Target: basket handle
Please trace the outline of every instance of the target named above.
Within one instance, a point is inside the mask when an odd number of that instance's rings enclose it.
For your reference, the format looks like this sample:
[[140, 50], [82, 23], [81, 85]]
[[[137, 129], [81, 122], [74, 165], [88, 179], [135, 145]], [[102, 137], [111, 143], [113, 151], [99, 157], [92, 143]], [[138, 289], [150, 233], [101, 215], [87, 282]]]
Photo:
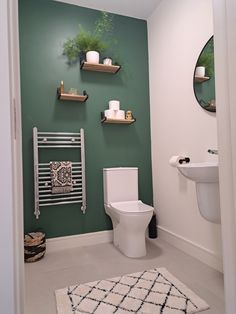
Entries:
[[34, 237], [29, 233], [26, 234], [32, 239], [34, 239]]

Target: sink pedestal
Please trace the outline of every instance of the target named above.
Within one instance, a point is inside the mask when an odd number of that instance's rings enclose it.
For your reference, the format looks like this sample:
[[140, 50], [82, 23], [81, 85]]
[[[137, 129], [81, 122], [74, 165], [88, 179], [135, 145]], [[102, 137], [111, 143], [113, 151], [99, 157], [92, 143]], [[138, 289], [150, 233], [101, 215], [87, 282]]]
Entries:
[[190, 163], [178, 165], [178, 169], [182, 175], [195, 182], [196, 186], [196, 191], [199, 210], [201, 215], [207, 220], [214, 223], [220, 223], [220, 208], [219, 187], [218, 162], [202, 162], [200, 163]]
[[206, 220], [216, 223], [220, 223], [220, 207], [219, 188], [219, 184], [217, 183], [201, 183], [196, 182], [196, 189], [198, 205], [200, 213]]

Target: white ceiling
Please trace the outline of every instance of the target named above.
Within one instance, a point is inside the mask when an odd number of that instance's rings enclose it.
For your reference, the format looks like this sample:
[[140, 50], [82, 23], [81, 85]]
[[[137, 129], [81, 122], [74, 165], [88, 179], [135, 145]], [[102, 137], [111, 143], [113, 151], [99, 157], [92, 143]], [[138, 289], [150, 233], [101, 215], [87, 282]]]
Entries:
[[122, 15], [129, 16], [141, 19], [147, 19], [152, 13], [158, 5], [162, 0], [56, 0], [56, 1], [68, 3], [78, 5], [84, 7], [105, 11]]

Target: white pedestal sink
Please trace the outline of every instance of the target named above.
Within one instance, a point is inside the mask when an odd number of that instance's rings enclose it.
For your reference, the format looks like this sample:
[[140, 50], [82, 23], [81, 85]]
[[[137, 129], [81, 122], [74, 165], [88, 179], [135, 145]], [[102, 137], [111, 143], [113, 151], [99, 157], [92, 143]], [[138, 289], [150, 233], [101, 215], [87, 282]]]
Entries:
[[219, 188], [218, 161], [212, 162], [189, 163], [176, 166], [181, 174], [190, 180], [195, 181], [198, 205], [201, 215], [207, 220], [214, 223], [220, 223], [220, 207]]

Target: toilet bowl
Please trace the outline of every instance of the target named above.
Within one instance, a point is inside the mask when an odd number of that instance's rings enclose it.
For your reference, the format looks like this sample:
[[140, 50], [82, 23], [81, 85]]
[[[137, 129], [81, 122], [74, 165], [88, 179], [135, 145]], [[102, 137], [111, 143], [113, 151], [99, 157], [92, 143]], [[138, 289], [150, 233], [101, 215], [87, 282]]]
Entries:
[[104, 205], [106, 214], [110, 216], [113, 226], [113, 240], [114, 246], [118, 248], [123, 254], [129, 257], [136, 258], [141, 257], [146, 255], [145, 231], [153, 215], [153, 207], [145, 204], [142, 201], [138, 200], [138, 168], [103, 168], [104, 190]]

